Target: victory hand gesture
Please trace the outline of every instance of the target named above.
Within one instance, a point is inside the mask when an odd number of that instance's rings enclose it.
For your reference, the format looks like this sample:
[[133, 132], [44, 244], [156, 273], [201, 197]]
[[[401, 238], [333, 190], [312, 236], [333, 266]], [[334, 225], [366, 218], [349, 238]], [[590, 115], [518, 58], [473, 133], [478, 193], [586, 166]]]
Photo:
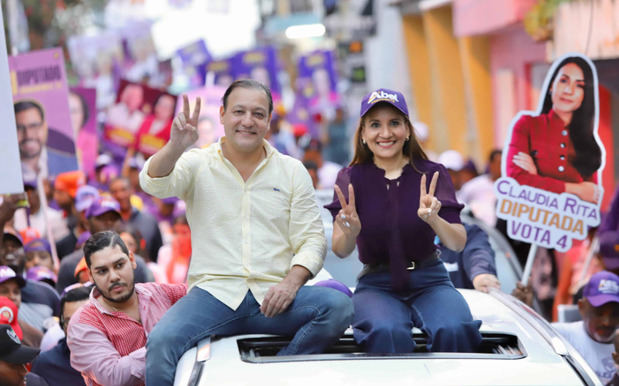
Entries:
[[193, 114], [190, 113], [190, 107], [187, 95], [183, 95], [183, 111], [176, 116], [171, 127], [170, 142], [176, 146], [183, 149], [183, 150], [195, 143], [198, 138], [197, 124], [200, 113], [201, 103], [201, 99], [198, 97], [195, 102]]
[[334, 188], [342, 208], [338, 213], [335, 219], [335, 223], [346, 236], [356, 237], [360, 232], [361, 228], [361, 223], [356, 211], [354, 191], [352, 184], [348, 185], [349, 200], [348, 204], [341, 190], [337, 184]]
[[438, 171], [434, 173], [430, 184], [429, 191], [426, 192], [426, 175], [422, 174], [420, 185], [420, 199], [418, 212], [418, 216], [427, 223], [430, 223], [436, 220], [439, 211], [441, 207], [441, 203], [434, 195], [439, 174]]

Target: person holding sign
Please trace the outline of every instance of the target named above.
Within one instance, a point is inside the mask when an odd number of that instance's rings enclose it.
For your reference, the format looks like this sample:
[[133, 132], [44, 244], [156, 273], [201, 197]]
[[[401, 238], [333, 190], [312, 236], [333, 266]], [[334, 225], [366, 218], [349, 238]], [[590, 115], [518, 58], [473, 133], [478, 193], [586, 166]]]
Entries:
[[[404, 96], [399, 92], [386, 89], [379, 89], [368, 94], [361, 103], [361, 119], [354, 138], [354, 156], [350, 166], [340, 171], [336, 182], [334, 200], [327, 206], [334, 218], [332, 249], [340, 257], [347, 257], [357, 245], [360, 259], [364, 264], [353, 298], [355, 310], [353, 325], [355, 339], [370, 353], [400, 353], [413, 352], [415, 345], [410, 329], [414, 326], [428, 333], [430, 351], [435, 352], [471, 352], [476, 350], [481, 338], [479, 331], [480, 321], [473, 320], [467, 304], [461, 295], [454, 287], [436, 249], [434, 238], [437, 234], [445, 247], [458, 251], [464, 248], [466, 241], [466, 232], [460, 220], [462, 205], [457, 202], [454, 189], [447, 170], [440, 164], [430, 161], [418, 143], [410, 120]], [[427, 186], [427, 176], [431, 176], [431, 183]]]
[[559, 194], [564, 192], [571, 193], [588, 202], [598, 203], [601, 198], [602, 189], [598, 186], [596, 173], [602, 164], [602, 150], [595, 137], [597, 105], [596, 86], [593, 69], [589, 62], [580, 56], [567, 56], [556, 66], [544, 93], [544, 101], [538, 116], [522, 115], [515, 124], [511, 134], [506, 161], [507, 176], [514, 178], [520, 185], [527, 185]]

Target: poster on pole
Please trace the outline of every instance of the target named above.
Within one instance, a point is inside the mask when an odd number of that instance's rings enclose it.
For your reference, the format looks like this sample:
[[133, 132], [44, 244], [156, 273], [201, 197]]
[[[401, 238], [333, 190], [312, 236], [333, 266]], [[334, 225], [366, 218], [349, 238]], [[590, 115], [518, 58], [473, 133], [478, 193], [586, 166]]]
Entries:
[[603, 194], [601, 179], [605, 156], [605, 148], [598, 134], [598, 118], [599, 112], [597, 71], [591, 60], [580, 54], [570, 54], [557, 59], [548, 70], [541, 93], [537, 111], [521, 111], [513, 120], [503, 149], [502, 176], [494, 183], [497, 197], [497, 217], [507, 220], [507, 231], [510, 238], [533, 244], [523, 278], [525, 283], [537, 246], [564, 252], [571, 248], [573, 240], [585, 240], [589, 229], [600, 224], [600, 206]]
[[[19, 150], [17, 138], [15, 118], [13, 107], [13, 101], [11, 93], [11, 83], [9, 74], [8, 55], [5, 43], [0, 45], [0, 116], [5, 124], [0, 129], [0, 137], [4, 139], [0, 143], [0, 165], [4, 165], [0, 169], [0, 194], [11, 193], [19, 193], [24, 191], [24, 187], [21, 172]], [[2, 10], [0, 6], [0, 41], [6, 42], [3, 21]]]
[[9, 64], [18, 142], [23, 176], [25, 181], [33, 181], [39, 177], [52, 178], [61, 173], [78, 169], [75, 146], [68, 102], [68, 91], [63, 54], [59, 47], [45, 50], [35, 51], [9, 57]]

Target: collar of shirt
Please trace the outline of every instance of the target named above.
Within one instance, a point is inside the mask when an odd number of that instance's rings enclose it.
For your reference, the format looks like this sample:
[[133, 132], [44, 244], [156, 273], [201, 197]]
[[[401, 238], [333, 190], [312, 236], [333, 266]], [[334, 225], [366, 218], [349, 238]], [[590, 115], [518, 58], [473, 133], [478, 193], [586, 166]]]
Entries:
[[[89, 297], [90, 302], [96, 307], [98, 311], [104, 314], [114, 315], [115, 313], [108, 311], [102, 304], [99, 299], [101, 294], [97, 287], [93, 287]], [[138, 296], [138, 300], [139, 304], [147, 304], [152, 297], [152, 292], [147, 288], [142, 286], [138, 283], [134, 283], [134, 290]], [[119, 310], [118, 312], [123, 312]]]

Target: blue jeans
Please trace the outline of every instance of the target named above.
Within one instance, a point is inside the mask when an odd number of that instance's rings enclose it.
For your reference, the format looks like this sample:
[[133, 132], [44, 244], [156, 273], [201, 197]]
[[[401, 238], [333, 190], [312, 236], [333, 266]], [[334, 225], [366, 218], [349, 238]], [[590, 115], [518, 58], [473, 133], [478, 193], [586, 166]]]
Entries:
[[184, 352], [195, 345], [200, 340], [212, 335], [225, 336], [243, 334], [271, 334], [293, 336], [292, 341], [277, 354], [286, 355], [320, 353], [337, 341], [352, 321], [353, 307], [350, 298], [341, 292], [330, 288], [314, 286], [305, 286], [300, 288], [293, 302], [286, 311], [272, 318], [265, 317], [260, 311], [260, 307], [249, 290], [238, 308], [233, 310], [217, 299], [208, 292], [197, 287], [192, 288], [188, 294], [177, 302], [159, 321], [148, 337], [146, 361], [146, 385], [172, 385], [177, 363]]
[[403, 292], [392, 292], [389, 272], [370, 273], [360, 279], [353, 297], [355, 312], [353, 327], [355, 339], [368, 353], [412, 353], [415, 345], [411, 331], [413, 325], [428, 334], [429, 349], [434, 352], [475, 352], [481, 340], [479, 329], [481, 321], [473, 320], [468, 305], [462, 296], [454, 287], [442, 262], [438, 260], [436, 264], [420, 269], [410, 271], [408, 280], [410, 290]]

